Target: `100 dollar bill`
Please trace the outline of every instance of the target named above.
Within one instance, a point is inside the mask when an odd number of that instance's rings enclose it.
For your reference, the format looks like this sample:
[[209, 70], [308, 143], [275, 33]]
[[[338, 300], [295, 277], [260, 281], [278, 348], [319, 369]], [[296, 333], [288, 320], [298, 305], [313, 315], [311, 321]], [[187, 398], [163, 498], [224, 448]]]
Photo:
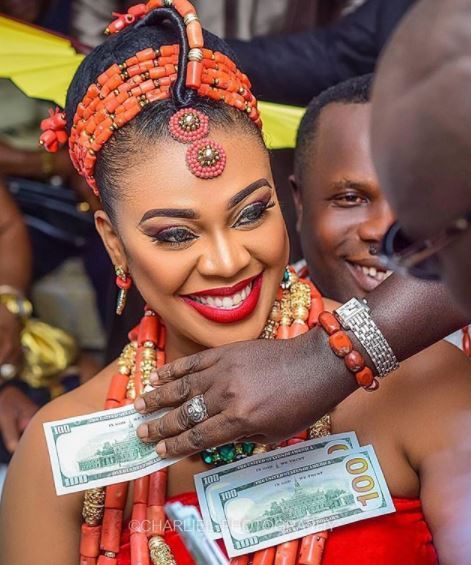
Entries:
[[234, 557], [269, 547], [328, 529], [393, 512], [394, 506], [373, 448], [367, 446], [350, 451], [339, 452], [338, 456], [323, 458], [313, 457], [313, 462], [274, 473], [267, 473], [253, 480], [241, 482], [228, 490], [219, 491], [220, 512], [226, 526], [222, 528], [223, 537], [229, 556]]
[[162, 410], [153, 414], [143, 415], [136, 412], [133, 405], [123, 407], [43, 424], [52, 467], [54, 481], [57, 494], [61, 495], [135, 479], [144, 476], [176, 462], [178, 459], [160, 459], [155, 450], [155, 444], [141, 442], [136, 434], [137, 427], [145, 421], [163, 416], [169, 410]]
[[336, 434], [304, 442], [291, 446], [264, 453], [257, 454], [242, 460], [195, 475], [195, 484], [201, 511], [208, 537], [215, 539], [222, 538], [221, 516], [217, 515], [218, 503], [218, 493], [231, 487], [236, 482], [247, 480], [255, 480], [259, 475], [268, 472], [275, 472], [288, 466], [301, 466], [312, 453], [318, 453], [322, 457], [327, 457], [340, 450], [349, 450], [360, 447], [355, 432], [349, 432], [342, 434]]

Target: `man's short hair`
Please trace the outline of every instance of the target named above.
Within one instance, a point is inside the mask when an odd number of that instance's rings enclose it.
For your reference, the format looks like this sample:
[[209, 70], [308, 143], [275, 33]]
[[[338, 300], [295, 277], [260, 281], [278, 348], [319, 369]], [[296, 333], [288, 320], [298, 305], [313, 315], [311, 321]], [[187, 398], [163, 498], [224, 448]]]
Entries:
[[325, 90], [319, 95], [311, 100], [301, 121], [297, 134], [295, 156], [295, 172], [297, 180], [302, 182], [303, 172], [312, 158], [312, 149], [318, 127], [318, 121], [321, 111], [327, 106], [332, 103], [351, 104], [364, 104], [370, 102], [370, 95], [373, 78], [372, 74], [362, 75], [340, 83]]

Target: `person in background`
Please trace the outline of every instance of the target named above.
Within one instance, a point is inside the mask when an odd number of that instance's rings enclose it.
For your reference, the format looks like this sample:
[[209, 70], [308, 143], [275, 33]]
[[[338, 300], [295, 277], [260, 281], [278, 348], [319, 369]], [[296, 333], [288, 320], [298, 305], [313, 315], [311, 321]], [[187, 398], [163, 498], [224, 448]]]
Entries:
[[9, 192], [0, 179], [0, 491], [2, 486], [4, 470], [17, 446], [19, 440], [34, 413], [43, 405], [62, 392], [78, 385], [77, 369], [72, 367], [76, 356], [76, 344], [70, 335], [35, 318], [31, 320], [32, 304], [27, 298], [31, 293], [32, 271], [32, 248], [24, 218]]
[[385, 252], [396, 265], [417, 275], [442, 277], [465, 313], [471, 316], [471, 135], [467, 125], [470, 113], [470, 102], [467, 92], [471, 74], [471, 42], [469, 31], [471, 24], [471, 5], [465, 0], [423, 0], [413, 9], [395, 34], [380, 64], [373, 96], [372, 140], [375, 162], [384, 192], [394, 210], [399, 222], [386, 238]]
[[[26, 228], [19, 211], [5, 187], [0, 182], [0, 431], [3, 445], [10, 454], [15, 449], [22, 431], [38, 408], [29, 398], [21, 386], [17, 387], [18, 381], [14, 380], [20, 370], [22, 362], [21, 337], [22, 324], [18, 316], [13, 312], [15, 303], [20, 311], [30, 286], [32, 263], [31, 248]], [[5, 462], [5, 457], [0, 457], [1, 462]]]
[[[380, 186], [371, 157], [370, 118], [371, 113], [370, 94], [372, 75], [365, 75], [330, 88], [310, 103], [298, 130], [295, 158], [295, 174], [290, 177], [298, 219], [298, 228], [307, 265], [322, 293], [340, 302], [345, 302], [352, 296], [363, 298], [377, 287], [392, 274], [379, 256], [383, 239], [396, 218]], [[471, 357], [471, 346], [467, 339], [468, 327], [449, 337], [449, 341], [460, 347]], [[342, 111], [346, 115], [343, 124]]]
[[368, 0], [364, 4], [329, 27], [273, 37], [256, 37], [248, 41], [233, 39], [228, 41], [236, 53], [243, 69], [251, 78], [255, 94], [262, 99], [277, 102], [305, 106], [313, 97], [328, 87], [351, 77], [362, 75], [374, 71], [377, 59], [395, 27], [414, 2], [414, 0]]
[[[45, 153], [38, 145], [39, 122], [48, 115], [49, 103], [27, 97], [9, 80], [0, 78], [0, 334], [0, 465], [8, 462], [28, 421], [41, 405], [50, 400], [52, 392], [45, 387], [33, 388], [20, 378], [24, 361], [21, 343], [22, 323], [15, 311], [29, 308], [26, 295], [35, 303], [36, 315], [54, 324], [54, 309], [58, 305], [57, 296], [49, 295], [43, 304], [41, 292], [34, 285], [78, 251], [71, 243], [54, 236], [54, 225], [50, 232], [41, 230], [20, 208], [26, 202], [22, 185], [40, 187], [52, 196], [59, 190], [58, 186], [66, 185], [75, 191], [79, 200], [87, 201], [89, 207], [96, 210], [98, 201], [88, 190], [83, 191], [83, 183], [73, 168], [69, 155], [65, 149], [53, 155]], [[0, 0], [0, 11], [26, 22], [43, 22], [55, 6], [49, 1], [19, 2], [15, 0]], [[97, 363], [94, 356], [81, 354], [80, 369], [83, 379], [97, 371]], [[46, 196], [40, 204], [28, 203], [28, 210], [42, 209], [45, 215], [39, 220], [45, 225], [54, 217], [50, 210], [46, 210]], [[77, 370], [73, 369], [67, 381], [67, 387], [78, 384]], [[49, 334], [50, 339], [57, 338], [60, 330]], [[70, 202], [74, 192], [70, 189]]]
[[44, 17], [51, 5], [51, 0], [0, 0], [0, 12], [1, 12], [19, 20], [30, 21], [37, 21]]
[[[471, 430], [471, 362], [456, 348], [445, 342], [439, 342], [404, 362], [395, 374], [381, 381], [379, 389], [372, 395], [358, 389], [330, 413], [332, 433], [355, 430], [362, 444], [371, 443], [377, 453], [396, 507], [395, 526], [388, 534], [389, 524], [383, 523], [372, 536], [377, 542], [370, 544], [366, 535], [357, 531], [356, 536], [362, 535], [361, 554], [355, 554], [355, 536], [349, 539], [344, 529], [334, 530], [327, 539], [325, 558], [329, 557], [342, 536], [342, 548], [350, 548], [347, 559], [339, 553], [333, 553], [333, 563], [420, 563], [429, 552], [431, 562], [467, 564], [470, 549], [465, 526], [471, 516], [467, 505], [453, 507], [460, 498], [463, 484], [471, 482], [468, 474], [471, 458], [468, 450], [461, 448]], [[394, 220], [394, 215], [381, 190], [371, 157], [370, 136], [372, 74], [348, 80], [328, 89], [310, 103], [298, 129], [294, 174], [291, 178], [298, 217], [298, 227], [310, 277], [323, 295], [343, 303], [352, 296], [365, 298], [391, 274], [381, 263], [378, 252], [383, 236]], [[432, 555], [432, 541], [437, 553]], [[370, 521], [370, 527], [380, 526]]]
[[297, 227], [302, 241], [305, 260], [304, 264], [313, 275], [316, 284], [323, 294], [344, 303], [351, 296], [363, 298], [391, 275], [392, 271], [386, 269], [378, 257], [382, 238], [394, 220], [393, 213], [380, 188], [371, 158], [369, 129], [371, 108], [370, 93], [373, 75], [364, 75], [329, 88], [310, 102], [298, 129], [295, 153], [295, 173], [290, 177], [298, 220]]
[[46, 117], [49, 106], [47, 102], [35, 100], [26, 96], [10, 80], [1, 78], [0, 83], [0, 106], [1, 110], [0, 141], [0, 176], [21, 176], [44, 181], [52, 177], [58, 177], [67, 181], [75, 174], [66, 150], [62, 150], [53, 156], [44, 157], [43, 153], [37, 145], [37, 122]]

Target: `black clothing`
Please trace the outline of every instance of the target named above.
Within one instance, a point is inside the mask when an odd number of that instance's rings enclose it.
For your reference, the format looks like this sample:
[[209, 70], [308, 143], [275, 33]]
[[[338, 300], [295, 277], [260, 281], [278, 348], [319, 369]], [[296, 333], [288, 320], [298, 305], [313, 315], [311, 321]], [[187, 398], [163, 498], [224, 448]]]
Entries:
[[377, 58], [399, 20], [415, 0], [368, 0], [364, 5], [329, 28], [318, 28], [311, 31], [277, 37], [259, 37], [250, 41], [232, 40], [228, 41], [238, 56], [240, 67], [250, 78], [255, 96], [264, 100], [304, 106], [316, 95], [330, 86], [352, 77], [373, 72]]

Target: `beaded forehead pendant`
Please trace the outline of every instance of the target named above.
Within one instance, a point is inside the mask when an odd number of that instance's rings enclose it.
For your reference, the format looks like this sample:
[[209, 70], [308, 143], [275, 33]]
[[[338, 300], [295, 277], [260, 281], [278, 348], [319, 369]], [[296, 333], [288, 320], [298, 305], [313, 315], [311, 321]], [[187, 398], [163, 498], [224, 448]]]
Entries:
[[169, 129], [170, 133], [175, 140], [186, 144], [190, 144], [186, 154], [186, 160], [188, 168], [195, 176], [205, 179], [210, 179], [221, 175], [224, 170], [226, 163], [226, 153], [221, 145], [207, 138], [209, 131], [209, 118], [202, 112], [192, 108], [186, 108], [178, 111], [172, 116], [169, 122]]
[[[55, 151], [68, 140], [70, 158], [76, 169], [85, 179], [95, 194], [100, 196], [95, 177], [95, 167], [98, 153], [114, 133], [133, 119], [149, 104], [170, 99], [177, 89], [180, 94], [186, 89], [194, 90], [198, 97], [222, 102], [246, 114], [260, 128], [261, 122], [256, 100], [251, 91], [250, 81], [225, 54], [204, 47], [203, 32], [194, 8], [188, 0], [149, 0], [146, 4], [142, 3], [129, 9], [128, 13], [120, 15], [107, 29], [110, 34], [116, 33], [150, 14], [161, 10], [165, 17], [172, 20], [174, 13], [183, 21], [185, 29], [178, 44], [162, 45], [157, 49], [150, 47], [144, 48], [122, 61], [113, 64], [99, 75], [86, 91], [73, 116], [69, 137], [67, 132], [65, 116], [60, 111], [43, 121], [41, 142], [47, 151]], [[210, 179], [222, 175], [228, 158], [222, 146], [209, 138], [209, 119], [204, 113], [194, 108], [184, 106], [170, 118], [168, 126], [172, 137], [179, 142], [187, 144], [186, 163], [192, 174], [203, 179]], [[181, 45], [187, 46], [187, 56], [183, 59]], [[178, 77], [184, 77], [184, 82], [179, 84]]]

